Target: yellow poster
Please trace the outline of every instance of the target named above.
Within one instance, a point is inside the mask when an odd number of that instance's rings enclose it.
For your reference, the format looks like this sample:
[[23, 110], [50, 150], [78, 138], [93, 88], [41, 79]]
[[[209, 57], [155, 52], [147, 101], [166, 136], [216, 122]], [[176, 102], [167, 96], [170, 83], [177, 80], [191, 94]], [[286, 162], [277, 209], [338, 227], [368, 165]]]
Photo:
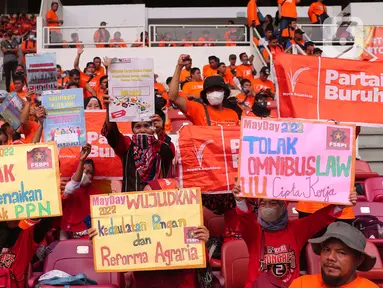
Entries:
[[205, 267], [205, 247], [204, 243], [194, 238], [193, 233], [194, 229], [203, 224], [201, 194], [199, 188], [182, 189], [161, 191], [134, 192], [115, 194], [91, 196], [91, 205], [92, 227], [96, 229], [98, 233], [93, 242], [95, 262], [95, 271], [100, 272], [122, 272], [129, 271], [198, 268]]
[[60, 181], [57, 146], [54, 142], [24, 145], [0, 146], [0, 221], [27, 219], [61, 216], [62, 212], [60, 190]]

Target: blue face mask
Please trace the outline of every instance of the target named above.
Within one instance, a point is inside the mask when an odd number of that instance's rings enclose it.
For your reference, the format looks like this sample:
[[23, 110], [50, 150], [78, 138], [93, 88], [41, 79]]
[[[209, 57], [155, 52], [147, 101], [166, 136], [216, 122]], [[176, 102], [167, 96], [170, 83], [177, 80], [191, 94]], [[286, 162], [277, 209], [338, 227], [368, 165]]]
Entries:
[[243, 88], [243, 90], [247, 95], [249, 92], [250, 91], [246, 88]]

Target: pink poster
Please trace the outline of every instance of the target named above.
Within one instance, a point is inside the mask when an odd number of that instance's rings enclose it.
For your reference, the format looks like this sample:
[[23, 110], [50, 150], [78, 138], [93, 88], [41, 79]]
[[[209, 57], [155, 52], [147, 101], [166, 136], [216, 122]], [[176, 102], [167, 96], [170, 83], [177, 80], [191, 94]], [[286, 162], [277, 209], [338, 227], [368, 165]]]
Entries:
[[295, 201], [310, 201], [343, 204], [349, 204], [348, 198], [350, 193], [354, 188], [355, 162], [355, 125], [339, 125], [332, 122], [303, 121], [295, 119], [289, 120], [263, 119], [248, 117], [243, 117], [241, 123], [241, 133], [239, 175], [243, 196], [250, 198], [265, 198]]

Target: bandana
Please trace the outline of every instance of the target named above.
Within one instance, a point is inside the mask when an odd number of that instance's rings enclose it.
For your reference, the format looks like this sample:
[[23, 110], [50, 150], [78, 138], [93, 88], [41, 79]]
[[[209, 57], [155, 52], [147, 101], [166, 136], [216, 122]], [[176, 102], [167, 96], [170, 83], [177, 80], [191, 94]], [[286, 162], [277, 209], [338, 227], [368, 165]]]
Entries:
[[132, 142], [134, 143], [133, 150], [134, 160], [137, 173], [139, 174], [142, 181], [146, 183], [156, 178], [156, 171], [160, 170], [156, 168], [160, 165], [160, 160], [154, 146], [156, 141], [155, 137], [153, 135], [143, 134], [135, 134], [132, 138]]

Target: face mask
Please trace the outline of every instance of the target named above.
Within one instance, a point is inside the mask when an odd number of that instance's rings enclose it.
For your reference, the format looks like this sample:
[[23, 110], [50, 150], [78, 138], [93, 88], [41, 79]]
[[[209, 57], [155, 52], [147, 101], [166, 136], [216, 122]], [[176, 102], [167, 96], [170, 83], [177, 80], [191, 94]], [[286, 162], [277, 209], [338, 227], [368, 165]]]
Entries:
[[80, 184], [83, 187], [90, 185], [92, 181], [90, 179], [87, 174], [83, 173], [82, 178]]
[[15, 72], [15, 74], [19, 76], [24, 76], [24, 72], [20, 71]]
[[93, 76], [94, 74], [90, 72], [86, 72], [87, 75], [89, 76]]
[[132, 140], [135, 144], [137, 146], [142, 149], [146, 149], [155, 142], [155, 138], [153, 135], [145, 134], [135, 134], [134, 136], [133, 134]]
[[262, 219], [266, 222], [274, 222], [278, 220], [279, 216], [278, 214], [277, 216], [277, 210], [272, 208], [268, 208], [266, 207], [264, 208], [260, 208], [260, 215]]
[[207, 99], [210, 105], [213, 106], [217, 106], [222, 104], [224, 97], [224, 91], [215, 91], [207, 94]]
[[246, 95], [247, 93], [248, 95], [249, 91], [247, 88], [243, 88], [243, 92], [244, 91]]

